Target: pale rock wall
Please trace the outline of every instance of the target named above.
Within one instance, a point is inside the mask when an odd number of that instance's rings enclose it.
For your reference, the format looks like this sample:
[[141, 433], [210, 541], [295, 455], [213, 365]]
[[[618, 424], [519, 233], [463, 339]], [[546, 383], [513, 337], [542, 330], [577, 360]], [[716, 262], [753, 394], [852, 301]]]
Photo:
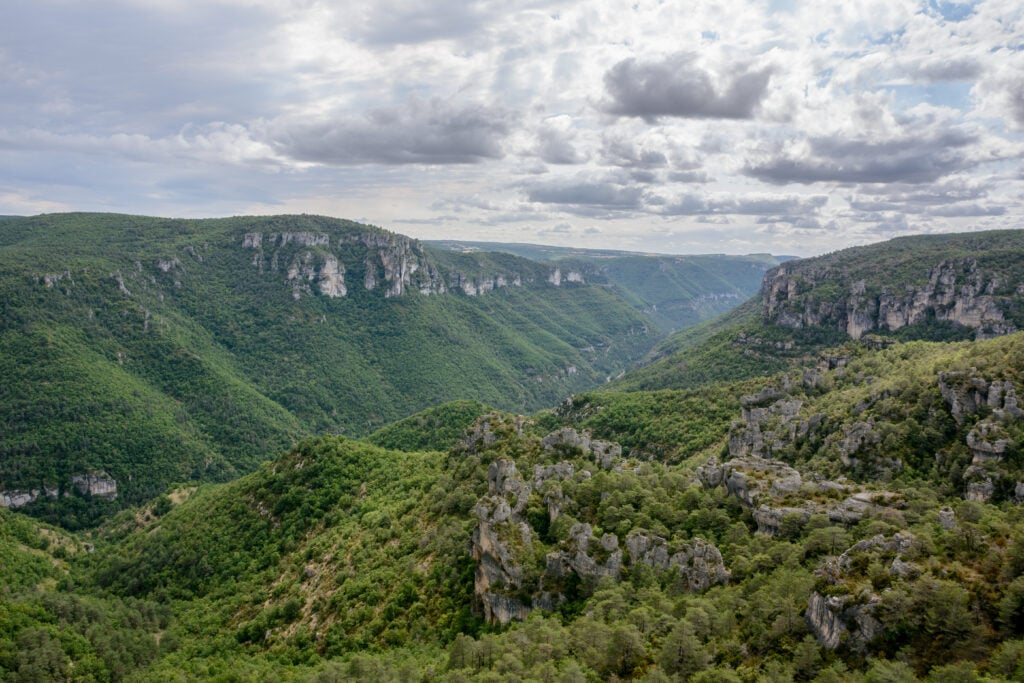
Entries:
[[924, 321], [932, 314], [938, 320], [953, 322], [974, 329], [979, 338], [1008, 334], [1016, 331], [1016, 327], [1005, 319], [1000, 304], [1002, 298], [994, 294], [1000, 287], [998, 277], [981, 272], [973, 259], [943, 260], [931, 269], [928, 283], [918, 288], [910, 286], [900, 292], [885, 290], [876, 295], [868, 294], [864, 281], [853, 282], [840, 297], [816, 301], [809, 294], [816, 286], [843, 282], [839, 274], [826, 268], [818, 270], [804, 269], [785, 264], [767, 272], [762, 285], [763, 311], [765, 319], [787, 327], [797, 328], [821, 326], [842, 329], [855, 340], [872, 330], [895, 330]]

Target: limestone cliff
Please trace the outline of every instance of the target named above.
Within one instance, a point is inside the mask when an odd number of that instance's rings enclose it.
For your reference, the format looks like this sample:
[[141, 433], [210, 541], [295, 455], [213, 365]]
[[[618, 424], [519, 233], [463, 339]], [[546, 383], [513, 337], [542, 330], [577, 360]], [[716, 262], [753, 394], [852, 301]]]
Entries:
[[[912, 284], [876, 286], [864, 279], [855, 279], [840, 267], [832, 263], [798, 262], [785, 264], [766, 272], [762, 288], [762, 307], [765, 320], [790, 328], [821, 327], [838, 328], [857, 340], [871, 330], [893, 331], [931, 319], [955, 323], [974, 330], [978, 339], [1016, 332], [1017, 326], [1004, 315], [1011, 302], [1021, 300], [1021, 282], [1009, 282], [996, 270], [984, 267], [974, 258], [943, 259], [930, 267], [925, 285]], [[887, 274], [878, 272], [877, 277], [885, 278]]]
[[[425, 295], [459, 292], [468, 296], [478, 296], [497, 290], [521, 287], [534, 279], [512, 269], [464, 268], [441, 268], [419, 242], [405, 236], [384, 231], [361, 230], [339, 234], [307, 231], [281, 232], [249, 232], [242, 236], [241, 247], [252, 252], [251, 264], [263, 274], [283, 273], [295, 299], [318, 294], [332, 298], [347, 297], [354, 283], [345, 279], [348, 273], [361, 273], [358, 283], [365, 291], [381, 291], [386, 298], [399, 297], [415, 292]], [[556, 267], [548, 280], [557, 286], [564, 282], [583, 283], [583, 275], [575, 270], [563, 275]], [[161, 260], [157, 266], [166, 273], [173, 265], [170, 260]], [[45, 284], [52, 287], [60, 278], [46, 275]], [[123, 280], [117, 281], [123, 288]]]
[[72, 488], [82, 495], [111, 500], [116, 499], [118, 494], [118, 485], [116, 480], [102, 470], [92, 470], [84, 472], [73, 474], [63, 487], [43, 485], [37, 488], [0, 490], [0, 507], [14, 509], [28, 505], [42, 498], [55, 499], [70, 496]]

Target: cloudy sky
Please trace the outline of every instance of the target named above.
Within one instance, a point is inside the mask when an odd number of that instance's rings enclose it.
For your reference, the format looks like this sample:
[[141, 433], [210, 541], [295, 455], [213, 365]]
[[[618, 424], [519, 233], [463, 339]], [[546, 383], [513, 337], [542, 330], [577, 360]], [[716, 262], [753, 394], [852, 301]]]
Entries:
[[848, 0], [844, 2], [605, 0], [2, 0], [0, 15], [0, 215], [92, 209], [180, 217], [306, 212], [361, 220], [417, 237], [532, 242], [679, 253], [750, 252], [809, 255], [907, 234], [1024, 226], [1024, 4], [1018, 0], [984, 0], [962, 4], [897, 0]]

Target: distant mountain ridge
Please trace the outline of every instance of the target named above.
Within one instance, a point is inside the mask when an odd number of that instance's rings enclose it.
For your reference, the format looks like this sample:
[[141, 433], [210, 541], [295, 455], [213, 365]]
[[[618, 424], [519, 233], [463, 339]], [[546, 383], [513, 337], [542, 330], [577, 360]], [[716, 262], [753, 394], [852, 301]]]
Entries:
[[452, 240], [426, 241], [429, 246], [467, 254], [489, 251], [504, 252], [536, 260], [548, 261], [576, 271], [595, 281], [605, 282], [616, 287], [661, 328], [669, 332], [685, 328], [721, 314], [741, 303], [760, 288], [764, 271], [793, 258], [768, 254], [734, 255], [719, 254], [675, 255], [509, 243], [472, 242]]

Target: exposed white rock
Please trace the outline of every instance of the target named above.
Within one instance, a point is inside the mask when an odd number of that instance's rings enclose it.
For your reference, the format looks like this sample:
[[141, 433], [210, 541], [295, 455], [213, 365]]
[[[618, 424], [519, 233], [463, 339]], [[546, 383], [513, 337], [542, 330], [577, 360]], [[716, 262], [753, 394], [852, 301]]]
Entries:
[[96, 471], [90, 471], [72, 476], [72, 484], [83, 494], [87, 494], [91, 496], [112, 499], [117, 498], [117, 481], [101, 470]]

